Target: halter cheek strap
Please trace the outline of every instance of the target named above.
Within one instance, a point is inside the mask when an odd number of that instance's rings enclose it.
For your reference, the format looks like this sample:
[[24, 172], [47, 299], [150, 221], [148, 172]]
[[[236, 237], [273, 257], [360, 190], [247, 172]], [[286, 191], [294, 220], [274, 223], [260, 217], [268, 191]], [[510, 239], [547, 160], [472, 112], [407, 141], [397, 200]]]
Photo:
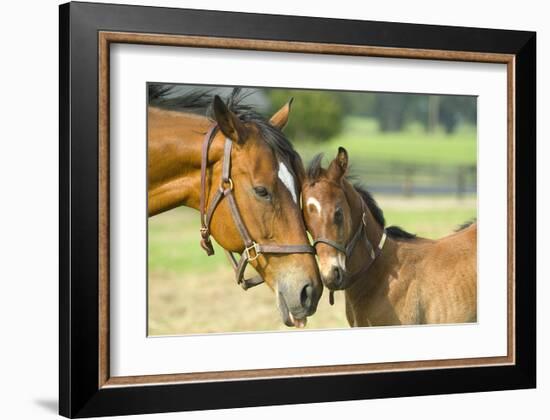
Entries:
[[[328, 245], [343, 253], [346, 257], [346, 260], [351, 257], [355, 248], [361, 237], [364, 235], [365, 243], [369, 253], [370, 259], [358, 272], [351, 274], [351, 279], [361, 276], [366, 273], [371, 266], [381, 253], [387, 237], [386, 229], [384, 229], [380, 240], [376, 248], [373, 247], [367, 235], [366, 230], [367, 221], [366, 216], [366, 206], [362, 200], [362, 213], [360, 225], [351, 239], [346, 245], [344, 245], [329, 239], [320, 237], [314, 240], [313, 244], [314, 248], [318, 243], [323, 243]], [[329, 301], [332, 306], [334, 303], [334, 291], [331, 289], [329, 296]]]
[[[336, 249], [344, 254], [346, 258], [350, 258], [354, 250], [356, 245], [361, 237], [366, 228], [365, 212], [363, 210], [362, 218], [362, 222], [350, 241], [345, 245], [339, 243], [329, 239], [320, 237], [313, 242], [313, 246], [316, 246], [317, 243], [324, 243]], [[366, 242], [370, 247], [372, 251], [372, 247], [368, 239], [365, 234]]]
[[233, 141], [225, 138], [222, 174], [220, 184], [213, 198], [206, 208], [207, 195], [206, 190], [206, 178], [208, 151], [217, 130], [217, 125], [213, 125], [206, 134], [201, 155], [201, 179], [200, 202], [201, 224], [200, 232], [201, 236], [201, 246], [209, 256], [215, 254], [210, 237], [210, 223], [215, 210], [224, 197], [228, 203], [234, 223], [244, 244], [244, 250], [238, 260], [233, 253], [227, 250], [225, 252], [235, 272], [237, 283], [245, 290], [265, 282], [261, 276], [257, 276], [250, 278], [244, 278], [245, 270], [249, 262], [253, 261], [263, 254], [274, 254], [315, 253], [315, 249], [308, 244], [298, 245], [259, 244], [252, 239], [241, 217], [233, 192], [234, 185], [230, 176], [231, 168], [231, 153]]
[[[210, 238], [209, 223], [206, 222], [209, 221], [210, 217], [206, 216], [206, 178], [208, 154], [208, 150], [216, 132], [217, 126], [213, 125], [209, 129], [205, 136], [201, 153], [201, 179], [200, 202], [199, 206], [201, 222], [201, 226], [200, 230], [201, 240], [200, 244], [209, 257], [214, 254], [214, 250]], [[214, 198], [213, 203], [219, 202], [220, 198], [217, 197], [219, 193], [217, 192]]]

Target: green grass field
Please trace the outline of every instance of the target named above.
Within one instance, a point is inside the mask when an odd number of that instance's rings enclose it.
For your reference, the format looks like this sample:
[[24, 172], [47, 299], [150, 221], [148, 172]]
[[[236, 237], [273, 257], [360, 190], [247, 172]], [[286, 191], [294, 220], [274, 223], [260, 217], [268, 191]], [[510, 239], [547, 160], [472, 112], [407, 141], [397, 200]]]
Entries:
[[[186, 273], [192, 266], [194, 272], [200, 274], [208, 272], [215, 268], [227, 265], [227, 260], [221, 249], [214, 256], [206, 257], [204, 251], [198, 245], [200, 220], [199, 213], [192, 209], [182, 207], [149, 219], [149, 241], [148, 246], [150, 271], [167, 271], [177, 273]], [[387, 196], [379, 197], [378, 201], [384, 210], [387, 226], [396, 225], [421, 236], [435, 239], [447, 235], [463, 222], [476, 217], [476, 206], [474, 197], [458, 200], [453, 197], [418, 197], [410, 199]]]
[[343, 132], [336, 137], [322, 144], [296, 141], [294, 146], [306, 161], [321, 151], [328, 157], [333, 157], [336, 153], [338, 147], [343, 146], [347, 148], [351, 161], [355, 158], [361, 161], [396, 162], [421, 164], [460, 165], [475, 165], [477, 157], [476, 127], [468, 126], [461, 126], [451, 135], [447, 135], [442, 131], [437, 131], [432, 134], [427, 134], [420, 126], [410, 125], [405, 132], [391, 133], [383, 133], [378, 131], [374, 120], [351, 117], [345, 120]]
[[[265, 284], [244, 292], [235, 282], [232, 271], [221, 248], [215, 243], [216, 254], [208, 258], [199, 246], [199, 215], [197, 211], [182, 207], [149, 219], [149, 311], [149, 335], [173, 335], [193, 333], [281, 330], [289, 330], [282, 324], [277, 310], [273, 293]], [[437, 238], [450, 234], [459, 224], [476, 216], [476, 199], [471, 197], [460, 200], [453, 197], [418, 197], [411, 199], [381, 195], [378, 200], [385, 213], [388, 224], [395, 224], [424, 237]], [[327, 297], [323, 296], [317, 312], [308, 322], [308, 328], [344, 328], [348, 326], [345, 315], [343, 294], [337, 292], [335, 307], [328, 306]]]

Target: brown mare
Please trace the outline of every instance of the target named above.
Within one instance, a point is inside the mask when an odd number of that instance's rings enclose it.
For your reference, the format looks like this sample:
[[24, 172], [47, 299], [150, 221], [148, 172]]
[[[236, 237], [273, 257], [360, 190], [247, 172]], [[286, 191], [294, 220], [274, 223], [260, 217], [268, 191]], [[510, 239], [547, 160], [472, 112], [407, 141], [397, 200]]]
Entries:
[[384, 215], [370, 194], [359, 186], [351, 184], [346, 177], [348, 165], [348, 155], [345, 149], [339, 148], [338, 154], [326, 170], [321, 167], [321, 155], [316, 158], [308, 169], [307, 178], [303, 186], [303, 212], [307, 227], [315, 241], [321, 277], [325, 286], [332, 290], [345, 289], [347, 319], [352, 327], [411, 324], [475, 322], [477, 302], [476, 267], [477, 227], [475, 223], [453, 234], [438, 240], [418, 238], [396, 227], [385, 228]]
[[[269, 122], [240, 101], [243, 97], [236, 88], [225, 103], [217, 96], [192, 92], [178, 97], [170, 96], [171, 91], [153, 84], [149, 90], [148, 125], [148, 213], [152, 216], [182, 205], [199, 210], [201, 191], [201, 160], [205, 161], [204, 168], [204, 210], [212, 205], [211, 214], [203, 224], [203, 241], [208, 242], [208, 234], [212, 235], [220, 246], [230, 252], [242, 253], [267, 284], [276, 292], [277, 305], [286, 326], [304, 326], [308, 317], [315, 312], [322, 290], [313, 250], [309, 244], [298, 200], [304, 175], [304, 168], [301, 160], [281, 131], [288, 121], [290, 110], [290, 102], [273, 115]], [[203, 146], [208, 133], [212, 133], [211, 142], [205, 153]], [[245, 237], [256, 244], [245, 251]], [[203, 115], [210, 106], [212, 118]], [[292, 251], [301, 247], [311, 251]], [[206, 250], [212, 245], [203, 243]], [[278, 248], [284, 248], [283, 252], [276, 253]], [[222, 181], [222, 172], [228, 179]], [[201, 159], [204, 152], [207, 158]]]

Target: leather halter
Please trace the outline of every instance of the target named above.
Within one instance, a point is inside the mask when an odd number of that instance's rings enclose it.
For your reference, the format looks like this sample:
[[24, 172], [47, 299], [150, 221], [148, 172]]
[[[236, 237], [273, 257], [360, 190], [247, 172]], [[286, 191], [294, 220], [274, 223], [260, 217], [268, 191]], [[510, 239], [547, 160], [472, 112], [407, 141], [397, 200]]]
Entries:
[[[361, 237], [364, 235], [365, 239], [365, 243], [369, 251], [370, 261], [358, 271], [350, 276], [352, 279], [366, 273], [370, 267], [381, 253], [387, 237], [385, 228], [377, 247], [375, 249], [367, 236], [366, 229], [367, 222], [366, 215], [366, 207], [364, 201], [361, 199], [362, 211], [361, 221], [353, 236], [349, 242], [344, 245], [329, 239], [320, 237], [315, 239], [313, 243], [314, 248], [319, 243], [324, 243], [334, 248], [345, 255], [347, 260], [351, 257], [355, 248]], [[334, 305], [334, 291], [330, 289], [329, 300], [330, 304]]]
[[233, 143], [229, 138], [225, 139], [221, 182], [212, 200], [207, 207], [206, 178], [209, 148], [216, 133], [218, 127], [215, 123], [206, 133], [203, 143], [201, 159], [201, 179], [200, 202], [201, 226], [200, 230], [201, 238], [201, 246], [209, 256], [214, 254], [214, 249], [210, 237], [210, 223], [214, 212], [220, 202], [225, 198], [229, 205], [233, 220], [244, 243], [244, 249], [239, 260], [234, 255], [232, 251], [224, 250], [235, 272], [237, 283], [245, 290], [265, 282], [260, 275], [250, 278], [244, 278], [245, 269], [249, 262], [256, 260], [262, 254], [274, 254], [315, 253], [315, 249], [310, 244], [298, 245], [281, 245], [259, 244], [252, 239], [243, 221], [238, 209], [233, 192], [234, 185], [230, 176], [231, 168], [231, 152]]

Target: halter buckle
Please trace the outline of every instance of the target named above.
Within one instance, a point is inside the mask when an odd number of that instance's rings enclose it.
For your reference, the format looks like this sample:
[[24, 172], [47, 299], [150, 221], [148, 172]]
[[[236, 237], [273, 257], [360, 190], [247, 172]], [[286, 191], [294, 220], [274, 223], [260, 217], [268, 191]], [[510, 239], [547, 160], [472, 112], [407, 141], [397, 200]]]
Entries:
[[[256, 260], [261, 254], [259, 247], [259, 245], [255, 242], [250, 246], [245, 248], [244, 252], [249, 262], [252, 261]], [[250, 251], [254, 251], [254, 255], [252, 257]]]
[[362, 222], [365, 227], [366, 227], [367, 223], [366, 216], [366, 212], [363, 212], [362, 215]]
[[226, 179], [228, 180], [223, 180], [222, 178], [221, 182], [220, 187], [221, 185], [222, 190], [226, 190], [225, 186], [228, 184], [229, 184], [229, 190], [232, 191], [234, 187], [233, 184], [233, 183], [231, 178]]

